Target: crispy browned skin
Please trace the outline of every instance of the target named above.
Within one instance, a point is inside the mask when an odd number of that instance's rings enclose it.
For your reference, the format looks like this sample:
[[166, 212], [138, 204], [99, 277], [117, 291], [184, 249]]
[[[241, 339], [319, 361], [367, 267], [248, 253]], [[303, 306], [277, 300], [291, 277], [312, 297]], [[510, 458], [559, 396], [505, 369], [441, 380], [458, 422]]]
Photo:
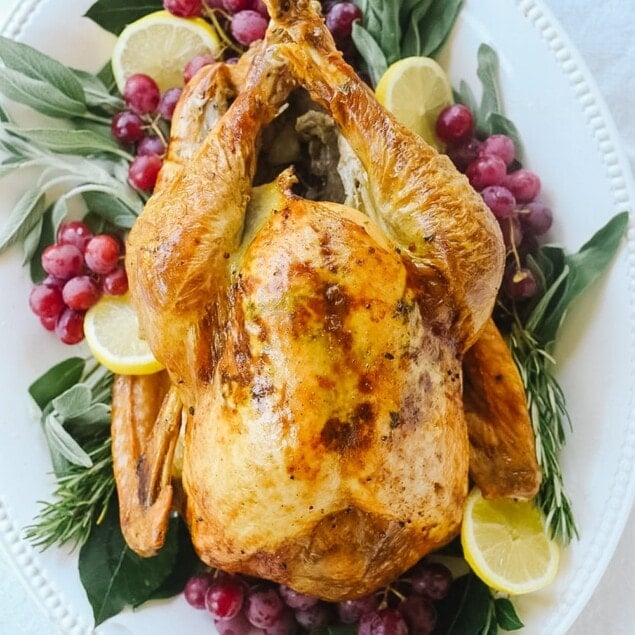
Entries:
[[181, 406], [175, 391], [170, 391], [170, 382], [166, 372], [145, 376], [117, 376], [113, 389], [112, 416], [112, 441], [113, 465], [119, 499], [120, 517], [122, 531], [130, 547], [142, 555], [152, 555], [163, 544], [168, 517], [172, 503], [172, 488], [170, 484], [171, 463], [174, 446], [180, 425]]
[[470, 443], [470, 475], [486, 498], [512, 497], [530, 499], [537, 493], [541, 478], [541, 472], [536, 459], [534, 434], [529, 416], [523, 383], [508, 347], [492, 320], [489, 320], [478, 340], [467, 353], [464, 360], [464, 405]]
[[[366, 595], [457, 534], [466, 493], [469, 451], [462, 401], [461, 359], [490, 314], [502, 271], [503, 247], [498, 227], [480, 198], [449, 162], [389, 116], [339, 55], [322, 21], [306, 1], [284, 5], [287, 13], [270, 4], [272, 20], [263, 53], [255, 58], [246, 86], [190, 159], [166, 172], [128, 238], [127, 267], [141, 325], [154, 353], [164, 363], [188, 413], [183, 472], [188, 521], [197, 552], [209, 564], [277, 580], [304, 592], [331, 600]], [[339, 204], [306, 201], [290, 193], [292, 178], [287, 172], [274, 185], [251, 191], [260, 129], [274, 118], [296, 81], [328, 110], [367, 171], [374, 206], [368, 216]]]

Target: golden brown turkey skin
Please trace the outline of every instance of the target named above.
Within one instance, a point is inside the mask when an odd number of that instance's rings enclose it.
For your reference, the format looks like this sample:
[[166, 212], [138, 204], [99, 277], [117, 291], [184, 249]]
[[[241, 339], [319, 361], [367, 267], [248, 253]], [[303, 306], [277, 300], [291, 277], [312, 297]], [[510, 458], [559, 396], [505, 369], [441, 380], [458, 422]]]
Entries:
[[[208, 564], [276, 580], [308, 594], [332, 600], [362, 596], [381, 586], [457, 533], [467, 489], [469, 450], [462, 400], [461, 355], [477, 337], [492, 308], [503, 265], [503, 247], [498, 227], [481, 199], [450, 163], [390, 117], [342, 60], [323, 24], [306, 1], [284, 5], [299, 12], [287, 21], [273, 22], [262, 53], [256, 56], [245, 87], [194, 153], [186, 144], [164, 175], [129, 237], [126, 265], [141, 327], [156, 357], [164, 363], [187, 416], [183, 471], [187, 518], [196, 550]], [[252, 187], [260, 130], [272, 120], [297, 82], [328, 110], [367, 172], [371, 205], [367, 216], [340, 204], [308, 202], [291, 194], [288, 173], [265, 193]], [[167, 426], [155, 447], [172, 440], [172, 428]], [[189, 95], [198, 95], [194, 86], [180, 108], [187, 113]]]
[[188, 519], [196, 547], [204, 560], [230, 570], [246, 571], [290, 584], [297, 590], [330, 599], [361, 596], [384, 584], [432, 549], [444, 544], [457, 531], [467, 485], [468, 439], [462, 413], [460, 366], [452, 349], [434, 332], [411, 284], [412, 277], [399, 254], [369, 218], [347, 207], [289, 198], [265, 222], [240, 260], [233, 278], [231, 330], [211, 386], [199, 399], [187, 433], [183, 477], [188, 496]]

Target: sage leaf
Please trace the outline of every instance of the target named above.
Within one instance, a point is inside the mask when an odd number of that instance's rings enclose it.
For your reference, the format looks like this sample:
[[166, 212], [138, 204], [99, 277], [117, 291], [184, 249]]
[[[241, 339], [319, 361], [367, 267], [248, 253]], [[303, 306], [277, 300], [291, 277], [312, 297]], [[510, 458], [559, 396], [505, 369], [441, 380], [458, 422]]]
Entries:
[[1, 103], [0, 105], [0, 122], [6, 123], [11, 121], [9, 116], [8, 114], [2, 105]]
[[438, 630], [446, 635], [472, 635], [483, 632], [483, 629], [489, 628], [493, 606], [493, 600], [489, 588], [473, 573], [471, 572], [456, 579], [452, 584], [447, 597], [437, 604], [438, 614]]
[[172, 597], [182, 592], [187, 581], [201, 564], [200, 560], [195, 552], [193, 547], [189, 530], [184, 521], [179, 517], [176, 521], [172, 531], [176, 530], [177, 551], [174, 562], [174, 566], [171, 572], [159, 586], [149, 595], [148, 600], [162, 599]]
[[[137, 218], [137, 211], [129, 206], [126, 201], [123, 200], [114, 193], [93, 189], [95, 190], [84, 191], [82, 195], [87, 206], [91, 211], [110, 223], [122, 229], [131, 229]], [[141, 203], [139, 203], [139, 208], [141, 207]]]
[[[415, 5], [409, 15], [407, 24], [404, 30], [404, 34], [402, 42], [401, 50], [403, 57], [415, 56], [419, 56], [423, 46], [421, 31], [421, 24], [424, 19], [433, 0], [422, 0]], [[407, 9], [404, 5], [404, 13]]]
[[39, 145], [54, 153], [84, 156], [93, 156], [105, 153], [127, 158], [131, 158], [129, 154], [122, 149], [114, 140], [105, 138], [89, 130], [72, 130], [57, 128], [21, 128], [14, 131], [14, 132], [31, 142]]
[[23, 157], [11, 157], [11, 159], [3, 161], [0, 165], [0, 179], [5, 177], [12, 173], [18, 168], [22, 167], [26, 161]]
[[120, 96], [114, 75], [114, 74], [110, 60], [104, 64], [104, 65], [97, 74], [97, 76], [102, 83], [110, 94], [114, 96]]
[[101, 523], [94, 525], [87, 542], [82, 546], [79, 556], [79, 572], [81, 581], [91, 605], [96, 626], [118, 613], [127, 606], [138, 606], [149, 599], [154, 591], [166, 580], [173, 570], [178, 549], [177, 518], [171, 519], [164, 546], [156, 556], [145, 558], [137, 555], [127, 546], [120, 529], [117, 505], [110, 504], [105, 517]]
[[125, 26], [149, 13], [159, 10], [163, 8], [162, 0], [142, 0], [132, 3], [128, 0], [97, 0], [88, 10], [84, 15], [106, 30], [118, 36], [125, 27]]
[[54, 88], [60, 93], [66, 96], [70, 101], [85, 104], [84, 92], [80, 82], [71, 69], [47, 55], [30, 46], [0, 35], [0, 59], [6, 68], [33, 80], [37, 80]]
[[524, 625], [519, 618], [511, 601], [507, 598], [497, 598], [494, 603], [495, 609], [496, 621], [501, 628], [507, 631], [511, 631], [521, 629]]
[[0, 91], [9, 98], [30, 107], [43, 114], [53, 117], [59, 118], [78, 117], [83, 115], [86, 111], [85, 102], [76, 100], [70, 97], [56, 87], [44, 81], [26, 76], [10, 69], [0, 69]]
[[[63, 426], [57, 414], [53, 412], [46, 416], [44, 423], [44, 429], [50, 451], [53, 455], [57, 454], [71, 464], [88, 468], [94, 465], [90, 457]], [[55, 466], [56, 461], [53, 457], [55, 471], [58, 473], [58, 469]]]
[[613, 258], [622, 240], [628, 225], [629, 216], [628, 212], [623, 212], [616, 215], [603, 227], [594, 234], [580, 249], [577, 253], [566, 256], [565, 261], [571, 269], [571, 281], [567, 291], [570, 301], [581, 293], [600, 276]]
[[401, 58], [401, 30], [399, 16], [400, 6], [400, 2], [388, 1], [378, 3], [381, 8], [381, 13], [380, 17], [381, 23], [381, 27], [378, 32], [379, 38], [379, 45], [384, 54], [389, 65]]
[[542, 255], [549, 254], [557, 259], [564, 257], [563, 265], [556, 268], [560, 270], [559, 277], [553, 282], [527, 320], [527, 326], [542, 347], [550, 346], [554, 341], [571, 303], [576, 298], [602, 274], [615, 255], [628, 225], [629, 215], [627, 211], [616, 215], [602, 228], [595, 233], [580, 249], [577, 253], [565, 256], [560, 248], [541, 248]]
[[441, 51], [451, 32], [460, 11], [462, 4], [462, 0], [436, 0], [431, 6], [420, 26], [421, 51], [418, 55], [436, 57]]
[[376, 85], [381, 77], [385, 72], [388, 66], [386, 57], [379, 45], [370, 33], [362, 26], [357, 22], [353, 22], [352, 35], [353, 41], [365, 63], [372, 82]]
[[37, 247], [31, 258], [29, 270], [31, 281], [37, 283], [43, 280], [47, 275], [42, 266], [41, 261], [41, 256], [44, 250], [55, 241], [55, 233], [53, 229], [51, 217], [51, 210], [49, 209], [44, 214], [42, 220], [42, 225], [39, 242]]
[[111, 419], [111, 407], [103, 403], [93, 403], [84, 411], [76, 417], [71, 417], [64, 421], [66, 426], [73, 432], [78, 431], [78, 428], [88, 428], [94, 426], [110, 425]]
[[34, 188], [26, 191], [14, 206], [10, 213], [6, 223], [0, 232], [0, 253], [11, 245], [24, 239], [38, 222], [44, 213], [45, 209], [45, 197], [43, 193], [40, 189]]
[[473, 113], [477, 113], [477, 101], [468, 83], [461, 79], [458, 90], [453, 90], [455, 101], [464, 105]]
[[41, 217], [25, 237], [22, 242], [23, 256], [22, 265], [27, 264], [32, 259], [38, 248], [40, 242], [43, 226], [43, 217]]
[[73, 386], [79, 381], [83, 374], [86, 362], [83, 358], [77, 357], [72, 357], [61, 362], [52, 367], [30, 385], [28, 391], [31, 396], [40, 409], [44, 410], [47, 405], [56, 397]]
[[53, 231], [53, 235], [57, 236], [58, 231], [62, 223], [69, 213], [68, 202], [68, 195], [63, 195], [55, 202], [51, 209], [51, 219]]
[[53, 399], [52, 404], [54, 409], [63, 420], [71, 419], [79, 416], [86, 412], [91, 405], [92, 399], [92, 391], [86, 384], [78, 383]]
[[478, 115], [478, 125], [485, 127], [487, 117], [491, 112], [502, 113], [502, 102], [498, 87], [498, 83], [499, 63], [497, 54], [492, 47], [483, 42], [478, 48], [477, 57], [477, 75], [481, 82], [483, 90], [480, 108]]
[[[96, 75], [82, 70], [72, 69], [75, 75], [82, 85], [85, 96], [85, 102], [88, 107], [105, 110], [111, 114], [123, 109], [124, 103], [122, 99], [111, 94], [111, 86], [104, 83], [100, 75]], [[105, 67], [112, 68], [109, 62]]]
[[352, 31], [353, 41], [365, 64], [372, 81], [376, 85], [388, 66], [401, 58], [413, 55], [434, 56], [439, 53], [450, 34], [462, 5], [462, 0], [408, 0], [396, 2], [392, 0], [364, 0], [357, 3], [363, 14], [362, 23], [354, 22]]

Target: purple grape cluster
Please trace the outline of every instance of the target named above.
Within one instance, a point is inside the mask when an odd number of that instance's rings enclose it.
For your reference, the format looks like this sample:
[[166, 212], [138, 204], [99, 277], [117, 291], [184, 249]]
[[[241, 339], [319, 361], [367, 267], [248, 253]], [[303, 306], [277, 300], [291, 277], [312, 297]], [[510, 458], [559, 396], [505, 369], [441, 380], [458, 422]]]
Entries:
[[142, 191], [151, 191], [155, 185], [167, 147], [168, 135], [168, 126], [181, 93], [181, 88], [173, 88], [161, 93], [155, 80], [146, 74], [139, 73], [128, 78], [123, 89], [123, 97], [127, 108], [116, 114], [111, 123], [112, 136], [123, 145], [133, 147], [136, 155], [129, 167], [128, 178], [132, 185]]
[[433, 632], [437, 617], [434, 603], [446, 597], [452, 582], [451, 572], [442, 564], [424, 559], [388, 587], [366, 597], [333, 603], [300, 593], [286, 586], [224, 573], [218, 570], [192, 576], [184, 588], [185, 599], [193, 608], [209, 611], [219, 635], [294, 635], [302, 631], [312, 632], [329, 626], [356, 625], [359, 635], [427, 635]]
[[547, 232], [552, 225], [553, 217], [550, 208], [537, 199], [541, 188], [540, 178], [533, 172], [522, 167], [517, 159], [514, 141], [507, 135], [495, 134], [481, 140], [475, 136], [473, 113], [463, 104], [454, 104], [441, 111], [436, 123], [436, 134], [447, 146], [446, 151], [458, 169], [465, 174], [474, 188], [479, 192], [499, 223], [508, 253], [502, 291], [510, 300], [521, 300], [534, 296], [539, 287], [533, 271], [525, 265], [525, 254], [534, 252], [539, 238]]
[[84, 339], [83, 325], [85, 312], [98, 301], [102, 294], [123, 295], [128, 289], [128, 281], [123, 264], [123, 246], [120, 240], [108, 234], [94, 235], [87, 225], [80, 221], [71, 221], [60, 225], [55, 243], [45, 248], [41, 256], [41, 265], [48, 277], [32, 288], [29, 297], [29, 306], [46, 330], [54, 331], [60, 341], [68, 345], [78, 343]]

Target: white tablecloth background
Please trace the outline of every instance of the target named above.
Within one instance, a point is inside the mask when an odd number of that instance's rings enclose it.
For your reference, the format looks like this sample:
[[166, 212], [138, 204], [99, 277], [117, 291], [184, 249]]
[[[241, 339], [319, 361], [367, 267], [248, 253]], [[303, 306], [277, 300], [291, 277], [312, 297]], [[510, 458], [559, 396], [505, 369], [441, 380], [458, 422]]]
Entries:
[[[551, 9], [569, 35], [587, 63], [605, 98], [622, 137], [631, 165], [635, 172], [635, 0], [546, 0]], [[571, 635], [633, 635], [635, 631], [635, 511], [630, 517], [624, 534], [611, 563], [591, 600], [571, 630]], [[34, 605], [15, 574], [3, 559], [0, 552], [0, 635], [47, 635], [55, 633], [54, 629]], [[19, 0], [0, 0], [0, 23], [1, 25]]]

